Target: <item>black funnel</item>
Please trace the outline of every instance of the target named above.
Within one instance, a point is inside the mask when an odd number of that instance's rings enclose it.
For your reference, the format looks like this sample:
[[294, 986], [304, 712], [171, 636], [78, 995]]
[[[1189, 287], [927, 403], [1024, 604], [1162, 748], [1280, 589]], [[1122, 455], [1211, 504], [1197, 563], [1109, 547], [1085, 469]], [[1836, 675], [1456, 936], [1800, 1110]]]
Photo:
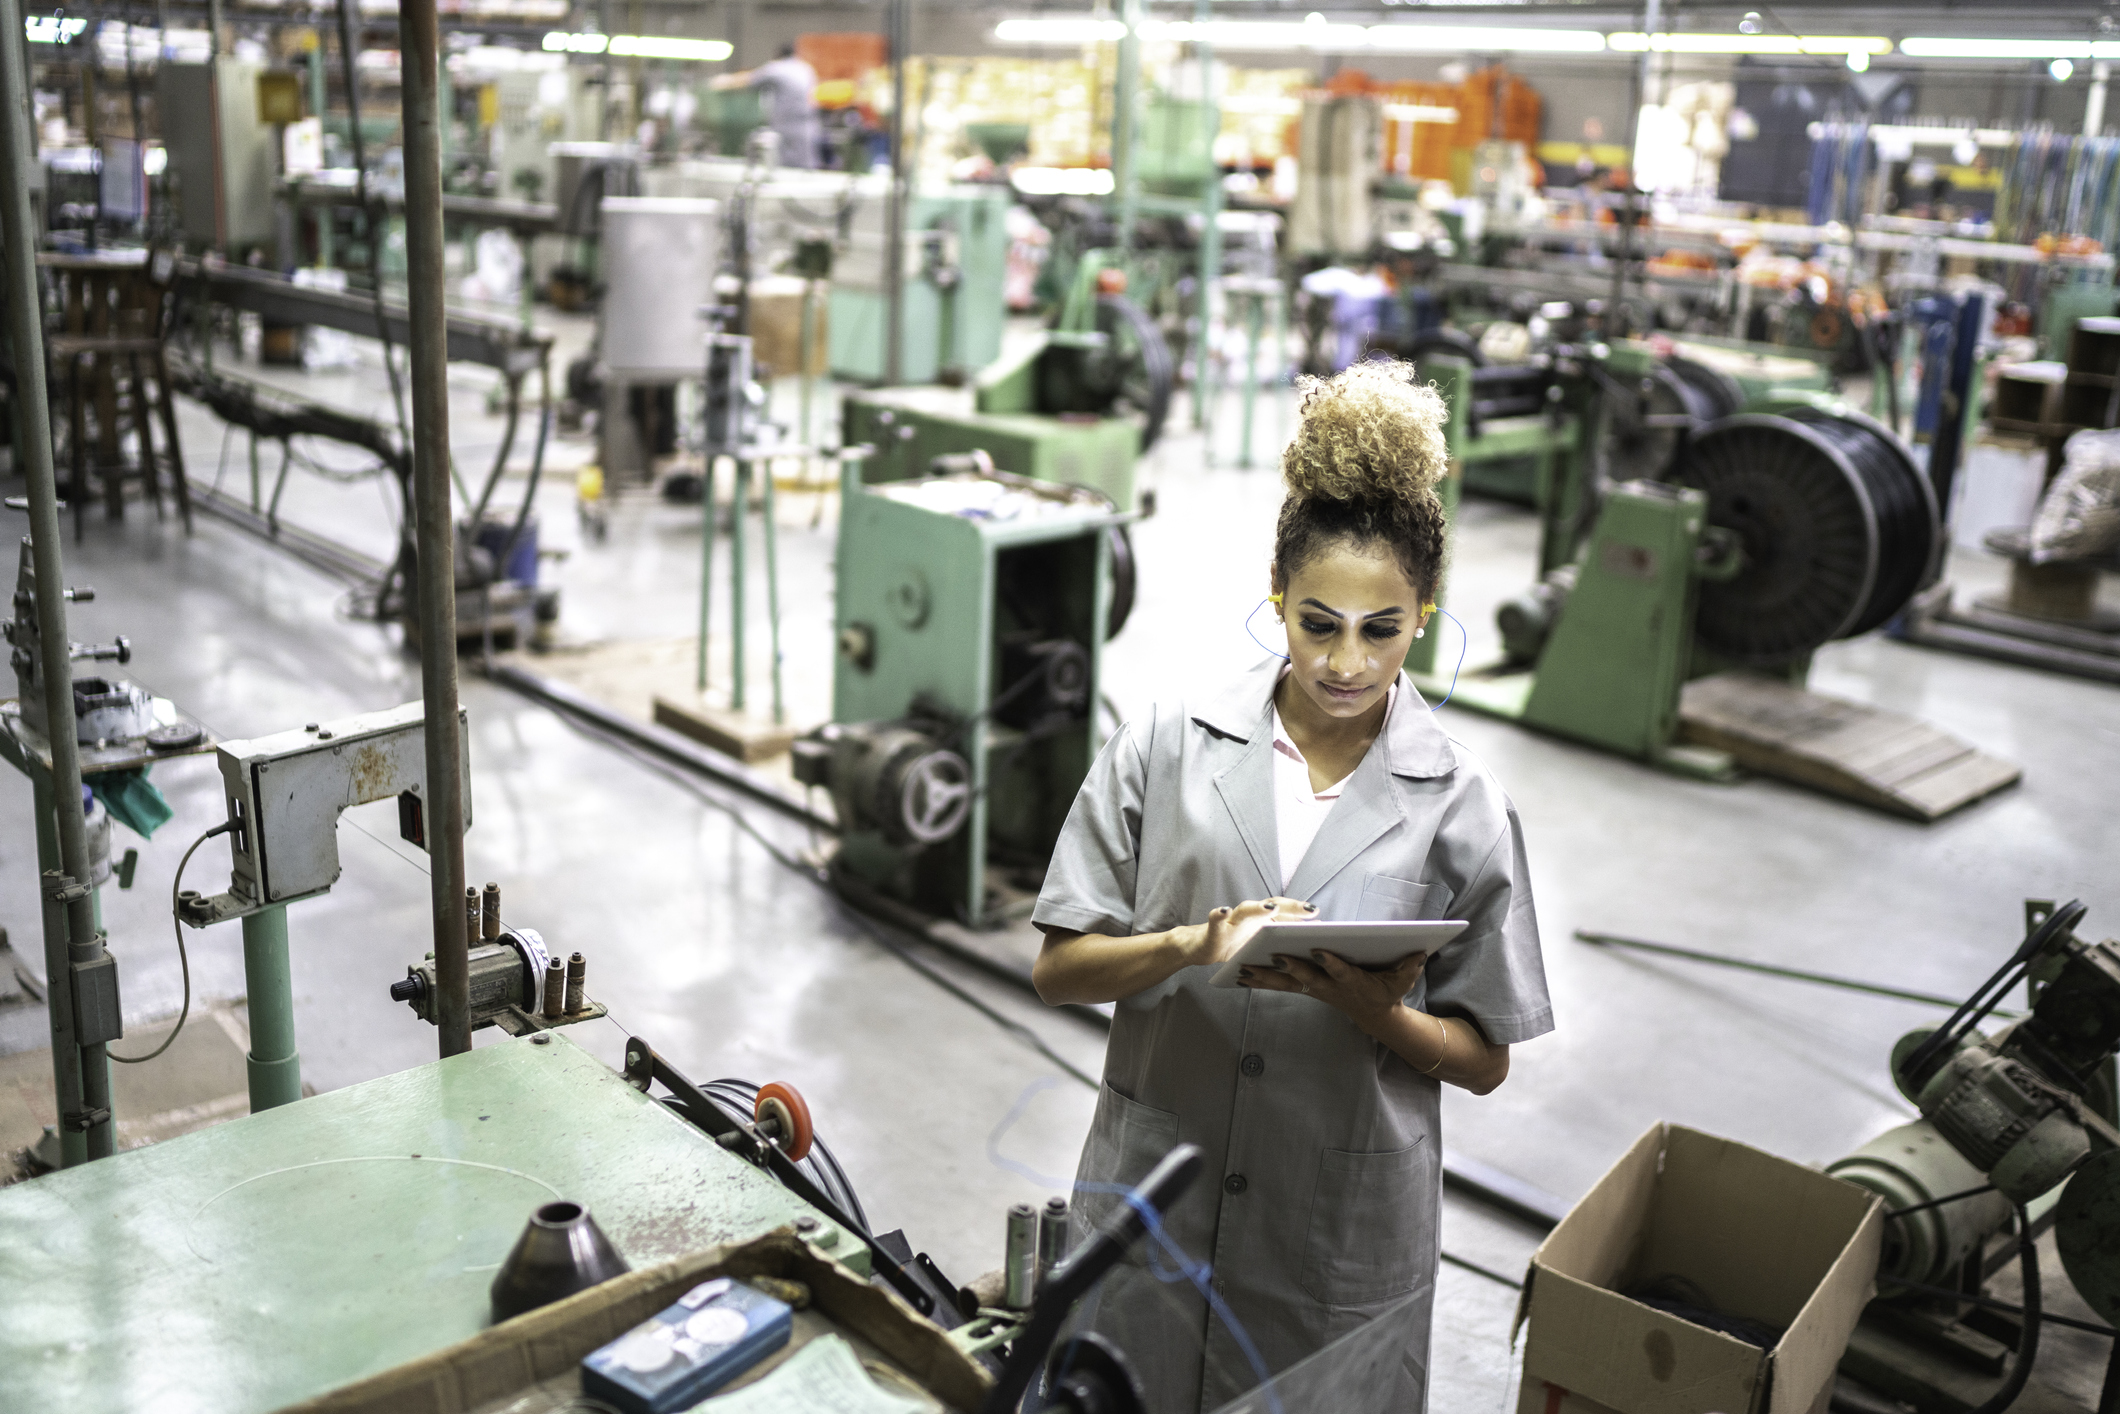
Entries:
[[562, 1298], [631, 1270], [585, 1209], [578, 1203], [562, 1200], [544, 1204], [535, 1210], [491, 1286], [493, 1320], [502, 1321]]

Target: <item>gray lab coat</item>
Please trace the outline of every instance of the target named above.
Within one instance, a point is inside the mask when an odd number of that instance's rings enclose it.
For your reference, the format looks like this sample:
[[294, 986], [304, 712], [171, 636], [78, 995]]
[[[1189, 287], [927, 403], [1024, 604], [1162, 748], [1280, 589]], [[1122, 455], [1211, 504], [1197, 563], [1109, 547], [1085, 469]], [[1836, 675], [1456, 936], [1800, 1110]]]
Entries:
[[[1120, 1199], [1091, 1186], [1135, 1183], [1180, 1139], [1204, 1147], [1204, 1176], [1168, 1217], [1167, 1233], [1192, 1260], [1212, 1263], [1214, 1288], [1271, 1373], [1280, 1371], [1424, 1287], [1432, 1298], [1439, 1249], [1439, 1085], [1358, 1030], [1340, 1011], [1301, 995], [1209, 987], [1207, 968], [1193, 968], [1117, 1003], [1099, 1100], [1078, 1172], [1077, 1233], [1101, 1223]], [[1490, 1042], [1519, 1043], [1552, 1029], [1520, 825], [1508, 798], [1479, 762], [1448, 738], [1404, 677], [1391, 716], [1284, 889], [1278, 862], [1269, 701], [1281, 664], [1271, 658], [1207, 701], [1161, 706], [1108, 741], [1080, 792], [1057, 844], [1033, 921], [1045, 927], [1126, 937], [1204, 921], [1211, 908], [1277, 894], [1311, 901], [1325, 920], [1464, 918], [1471, 925], [1428, 965], [1412, 1004], [1476, 1022]], [[1236, 1335], [1187, 1281], [1161, 1281], [1173, 1268], [1141, 1246], [1114, 1272], [1085, 1320], [1128, 1352], [1157, 1411], [1213, 1410], [1260, 1382]], [[1423, 1314], [1393, 1409], [1418, 1412], [1425, 1404], [1428, 1318]]]

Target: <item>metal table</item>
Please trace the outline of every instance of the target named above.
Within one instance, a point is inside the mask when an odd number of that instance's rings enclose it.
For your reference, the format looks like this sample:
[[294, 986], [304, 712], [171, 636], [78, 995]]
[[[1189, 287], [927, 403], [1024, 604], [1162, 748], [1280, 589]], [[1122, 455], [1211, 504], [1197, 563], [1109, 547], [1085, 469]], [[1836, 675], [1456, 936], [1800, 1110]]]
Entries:
[[561, 1196], [584, 1204], [635, 1269], [719, 1243], [744, 1241], [810, 1215], [837, 1237], [832, 1254], [865, 1271], [867, 1251], [763, 1172], [735, 1157], [561, 1035], [504, 1042], [0, 1190], [0, 1355], [7, 1408], [96, 1411], [263, 1411], [317, 1395], [456, 1343], [489, 1325], [488, 1286], [534, 1207]]

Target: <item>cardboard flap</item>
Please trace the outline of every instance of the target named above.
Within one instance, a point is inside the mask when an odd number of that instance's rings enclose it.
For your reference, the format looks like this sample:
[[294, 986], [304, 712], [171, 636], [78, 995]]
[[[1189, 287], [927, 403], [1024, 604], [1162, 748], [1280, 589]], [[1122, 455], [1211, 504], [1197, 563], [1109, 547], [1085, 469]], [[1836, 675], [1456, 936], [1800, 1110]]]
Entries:
[[1630, 1414], [1699, 1414], [1709, 1409], [1741, 1414], [1754, 1408], [1755, 1395], [1764, 1379], [1764, 1353], [1746, 1343], [1622, 1297], [1606, 1289], [1549, 1269], [1541, 1274], [1538, 1312], [1526, 1347], [1525, 1372]]
[[[1873, 1296], [1886, 1217], [1882, 1198], [1853, 1184], [1843, 1184], [1869, 1203], [1856, 1233], [1777, 1346], [1777, 1360], [1785, 1370], [1825, 1371], [1827, 1386], [1847, 1346], [1848, 1335]], [[1805, 1390], [1806, 1380], [1777, 1379], [1766, 1414], [1806, 1414], [1818, 1391]]]

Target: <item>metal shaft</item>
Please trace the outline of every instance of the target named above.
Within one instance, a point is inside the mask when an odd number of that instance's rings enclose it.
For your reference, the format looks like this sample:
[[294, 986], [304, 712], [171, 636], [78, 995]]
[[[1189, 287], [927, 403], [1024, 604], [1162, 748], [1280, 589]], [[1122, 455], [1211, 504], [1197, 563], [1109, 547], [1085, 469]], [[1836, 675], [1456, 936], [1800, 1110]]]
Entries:
[[435, 0], [402, 0], [400, 20], [410, 332], [414, 489], [419, 579], [417, 598], [425, 723], [428, 827], [440, 1054], [445, 1057], [469, 1051], [468, 946], [463, 905], [465, 877], [456, 628], [447, 382], [439, 95], [439, 35]]
[[752, 464], [744, 454], [733, 457], [734, 477], [731, 522], [731, 708], [739, 713], [746, 709], [746, 592], [747, 558], [745, 520], [748, 510]]
[[241, 920], [251, 1046], [246, 1058], [251, 1109], [253, 1113], [301, 1099], [300, 1063], [296, 1048], [286, 912], [283, 905], [247, 915]]
[[885, 386], [895, 386], [903, 381], [902, 345], [904, 336], [904, 228], [906, 191], [905, 114], [905, 63], [909, 42], [908, 0], [886, 0], [887, 43], [892, 70], [892, 106], [889, 123], [890, 189], [886, 205], [885, 275], [886, 315], [883, 379]]
[[1049, 1199], [1039, 1215], [1037, 1270], [1037, 1287], [1042, 1290], [1050, 1271], [1066, 1256], [1070, 1243], [1071, 1216], [1067, 1199], [1056, 1196]]
[[1018, 1203], [1010, 1207], [1007, 1218], [1007, 1238], [1003, 1271], [1004, 1281], [1003, 1305], [1012, 1310], [1027, 1310], [1034, 1302], [1037, 1273], [1039, 1218], [1028, 1203]]
[[1140, 193], [1138, 174], [1141, 65], [1139, 32], [1145, 9], [1140, 0], [1122, 0], [1119, 13], [1125, 31], [1119, 40], [1114, 87], [1111, 161], [1120, 247], [1127, 251], [1133, 250]]
[[[1644, 28], [1645, 42], [1636, 69], [1633, 110], [1630, 116], [1627, 161], [1628, 177], [1617, 258], [1614, 265], [1611, 299], [1605, 322], [1608, 332], [1618, 332], [1623, 318], [1622, 305], [1634, 255], [1636, 214], [1639, 207], [1640, 179], [1637, 162], [1641, 130], [1641, 109], [1649, 102], [1654, 54], [1653, 39], [1661, 24], [1661, 0], [1646, 0]], [[1498, 81], [1495, 94], [1495, 112], [1499, 120], [1503, 92]]]
[[[46, 377], [46, 361], [31, 214], [30, 92], [22, 41], [23, 21], [18, 0], [0, 2], [0, 148], [0, 242], [4, 242], [6, 311], [16, 376], [17, 443], [26, 480], [43, 688], [51, 754], [50, 790], [62, 871], [80, 886], [63, 902], [70, 961], [99, 958], [105, 949], [95, 919], [78, 747], [75, 738], [70, 649]], [[108, 1074], [101, 1044], [70, 1055], [78, 1045], [71, 1009], [71, 974], [52, 973], [48, 978], [55, 1075], [64, 1094], [64, 1069], [94, 1084], [83, 1068], [102, 1068], [101, 1085], [107, 1095]], [[59, 1114], [61, 1127], [86, 1124], [86, 1157], [99, 1157], [112, 1151], [113, 1131], [106, 1104], [84, 1108], [78, 1099], [74, 1111]], [[83, 1118], [96, 1107], [106, 1111], [97, 1121]]]

